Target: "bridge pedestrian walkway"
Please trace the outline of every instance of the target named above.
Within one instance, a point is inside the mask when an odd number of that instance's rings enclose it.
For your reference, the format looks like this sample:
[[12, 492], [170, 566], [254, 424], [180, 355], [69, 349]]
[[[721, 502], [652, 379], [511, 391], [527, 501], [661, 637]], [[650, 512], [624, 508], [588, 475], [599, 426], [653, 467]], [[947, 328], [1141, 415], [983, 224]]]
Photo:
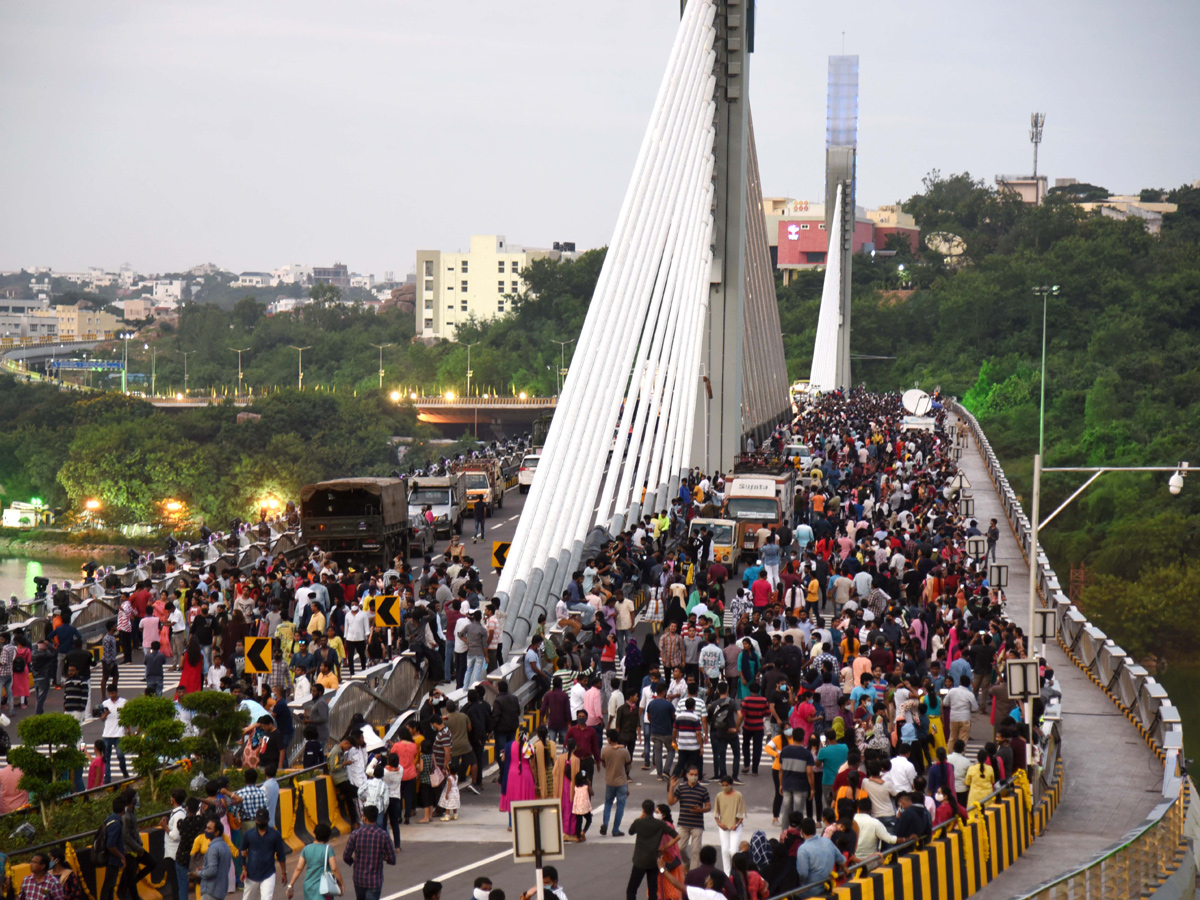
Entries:
[[[1053, 669], [1063, 693], [1061, 754], [1065, 768], [1063, 794], [1044, 835], [1037, 838], [1014, 865], [973, 896], [990, 900], [1023, 896], [1045, 882], [1098, 855], [1141, 822], [1161, 800], [1162, 766], [1132, 723], [1071, 661], [1056, 642], [1047, 644], [1046, 661]], [[975, 517], [984, 531], [990, 519], [996, 519], [1001, 530], [996, 562], [1009, 565], [1009, 583], [1006, 589], [1008, 615], [1024, 629], [1028, 616], [1029, 569], [1006, 517], [1000, 499], [973, 438], [963, 450], [959, 467], [966, 473], [975, 501]]]

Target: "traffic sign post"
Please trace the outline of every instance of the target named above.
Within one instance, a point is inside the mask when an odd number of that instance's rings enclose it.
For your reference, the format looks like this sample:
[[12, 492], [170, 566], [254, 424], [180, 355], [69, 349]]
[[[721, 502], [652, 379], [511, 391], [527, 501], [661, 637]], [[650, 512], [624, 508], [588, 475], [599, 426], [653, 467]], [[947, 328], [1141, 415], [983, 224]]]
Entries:
[[987, 555], [987, 542], [986, 537], [977, 535], [977, 536], [968, 537], [966, 542], [968, 555], [975, 559], [981, 559]]
[[375, 624], [379, 627], [400, 627], [401, 621], [398, 598], [394, 595], [385, 595], [376, 597], [375, 618]]
[[542, 867], [544, 862], [565, 859], [562, 831], [561, 801], [551, 798], [511, 802], [514, 862], [533, 861], [535, 865], [535, 883], [538, 900], [543, 900], [544, 893]]
[[1008, 587], [1008, 565], [994, 563], [989, 566], [988, 573], [988, 579], [990, 587], [1002, 589]]
[[245, 642], [245, 672], [251, 674], [270, 674], [272, 662], [272, 639], [268, 637], [246, 637]]
[[1032, 639], [1042, 645], [1056, 637], [1057, 631], [1057, 617], [1055, 608], [1034, 608], [1034, 631]]
[[970, 518], [974, 516], [974, 498], [966, 495], [961, 495], [958, 500], [959, 510], [960, 514], [965, 518]]
[[511, 542], [505, 541], [493, 541], [492, 564], [496, 570], [500, 570], [504, 567], [509, 550], [511, 546]]

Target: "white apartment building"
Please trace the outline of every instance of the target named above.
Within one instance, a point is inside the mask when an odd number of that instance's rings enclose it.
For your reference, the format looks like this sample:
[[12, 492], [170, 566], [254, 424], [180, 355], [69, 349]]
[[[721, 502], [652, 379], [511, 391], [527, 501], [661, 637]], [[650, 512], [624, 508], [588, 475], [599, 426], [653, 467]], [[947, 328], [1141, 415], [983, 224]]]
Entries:
[[0, 336], [7, 338], [30, 338], [48, 340], [56, 338], [58, 331], [58, 316], [56, 311], [50, 307], [48, 301], [37, 299], [14, 299], [0, 298]]
[[232, 283], [231, 287], [246, 287], [257, 288], [274, 286], [274, 278], [272, 274], [267, 272], [243, 272]]
[[521, 273], [533, 259], [548, 258], [556, 260], [576, 257], [574, 243], [556, 244], [554, 249], [540, 249], [509, 245], [503, 235], [472, 235], [469, 252], [418, 251], [416, 260], [417, 286], [415, 309], [417, 335], [426, 338], [455, 340], [457, 326], [473, 316], [481, 320], [496, 318], [511, 310], [512, 297], [525, 289]]
[[182, 302], [185, 283], [183, 279], [159, 279], [142, 283], [141, 287], [152, 286], [152, 298], [156, 301], [173, 301], [177, 303]]
[[294, 263], [271, 270], [271, 275], [276, 286], [284, 284], [309, 284], [312, 279], [312, 267]]

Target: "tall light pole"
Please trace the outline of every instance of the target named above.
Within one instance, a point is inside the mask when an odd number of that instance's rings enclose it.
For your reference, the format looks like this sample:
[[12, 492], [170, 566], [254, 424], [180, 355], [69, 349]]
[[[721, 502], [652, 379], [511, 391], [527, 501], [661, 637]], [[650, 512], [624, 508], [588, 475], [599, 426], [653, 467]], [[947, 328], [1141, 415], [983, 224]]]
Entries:
[[189, 381], [188, 368], [188, 363], [187, 358], [189, 354], [196, 352], [195, 350], [191, 351], [177, 351], [184, 357], [185, 381], [184, 397], [188, 396], [188, 385]]
[[122, 393], [127, 394], [128, 344], [129, 339], [134, 336], [131, 332], [124, 332], [120, 335], [124, 342], [123, 368], [122, 371]]
[[249, 351], [251, 348], [238, 349], [230, 347], [230, 350], [238, 354], [238, 383], [237, 394], [235, 395], [235, 399], [240, 398], [242, 391], [243, 372], [242, 365], [242, 354]]
[[[1039, 541], [1040, 530], [1047, 525], [1105, 472], [1172, 472], [1167, 486], [1172, 495], [1178, 495], [1183, 488], [1184, 478], [1189, 473], [1189, 462], [1182, 461], [1175, 466], [1093, 467], [1043, 467], [1041, 453], [1034, 456], [1032, 506], [1030, 567], [1028, 600], [1029, 606], [1026, 640], [1028, 657], [1035, 661], [1044, 654], [1044, 641], [1040, 652], [1035, 654], [1033, 646], [1034, 622], [1034, 611], [1037, 598], [1037, 584]], [[1061, 504], [1043, 520], [1039, 519], [1041, 476], [1043, 472], [1085, 472], [1093, 474]], [[1028, 701], [1026, 717], [1033, 738], [1032, 696]]]
[[298, 390], [302, 390], [303, 376], [302, 359], [303, 361], [303, 351], [311, 348], [311, 346], [300, 347], [293, 345], [289, 345], [291, 349], [295, 349], [299, 352], [298, 369]]
[[567, 341], [558, 341], [551, 338], [552, 342], [560, 345], [560, 365], [556, 382], [558, 384], [556, 395], [561, 395], [562, 383], [565, 378], [566, 373], [565, 360], [565, 346], [573, 343], [578, 339], [574, 339]]
[[370, 346], [377, 348], [379, 352], [379, 388], [382, 389], [382, 383], [384, 375], [383, 358], [382, 352], [384, 348], [393, 346], [393, 344], [389, 343], [381, 345], [371, 343]]
[[466, 387], [466, 392], [465, 396], [469, 399], [470, 395], [470, 383], [473, 372], [472, 371], [470, 358], [471, 358], [471, 348], [482, 342], [477, 341], [472, 343], [465, 344], [467, 351]]
[[1033, 294], [1042, 296], [1043, 304], [1043, 310], [1040, 391], [1039, 424], [1039, 445], [1038, 456], [1044, 456], [1045, 387], [1046, 375], [1047, 312], [1048, 296], [1059, 296], [1059, 285], [1033, 287]]
[[151, 347], [148, 343], [144, 343], [144, 349], [149, 349], [152, 354], [152, 379], [151, 396], [156, 396], [156, 357], [157, 347]]

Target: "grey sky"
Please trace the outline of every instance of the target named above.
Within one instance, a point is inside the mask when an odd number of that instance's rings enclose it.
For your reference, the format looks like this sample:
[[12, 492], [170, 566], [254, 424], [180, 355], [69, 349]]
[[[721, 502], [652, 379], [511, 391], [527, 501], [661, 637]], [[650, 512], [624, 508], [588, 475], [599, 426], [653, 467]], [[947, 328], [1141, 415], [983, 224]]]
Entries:
[[[404, 275], [417, 248], [465, 249], [471, 233], [505, 233], [513, 243], [543, 246], [560, 239], [596, 247], [609, 238], [677, 22], [678, 0], [508, 0], [216, 2], [6, 0], [0, 7], [0, 269], [47, 264], [63, 272], [130, 261], [140, 272], [170, 271], [210, 260], [233, 270], [343, 261], [355, 271]], [[1052, 178], [1071, 176], [1124, 192], [1200, 179], [1199, 55], [1200, 5], [1193, 2], [906, 3], [759, 0], [757, 45], [750, 80], [764, 190], [771, 195], [822, 198], [826, 56], [843, 51], [860, 54], [859, 201], [869, 207], [910, 196], [932, 167], [984, 177], [1029, 171], [1028, 117], [1035, 108], [1047, 113], [1040, 169]]]

